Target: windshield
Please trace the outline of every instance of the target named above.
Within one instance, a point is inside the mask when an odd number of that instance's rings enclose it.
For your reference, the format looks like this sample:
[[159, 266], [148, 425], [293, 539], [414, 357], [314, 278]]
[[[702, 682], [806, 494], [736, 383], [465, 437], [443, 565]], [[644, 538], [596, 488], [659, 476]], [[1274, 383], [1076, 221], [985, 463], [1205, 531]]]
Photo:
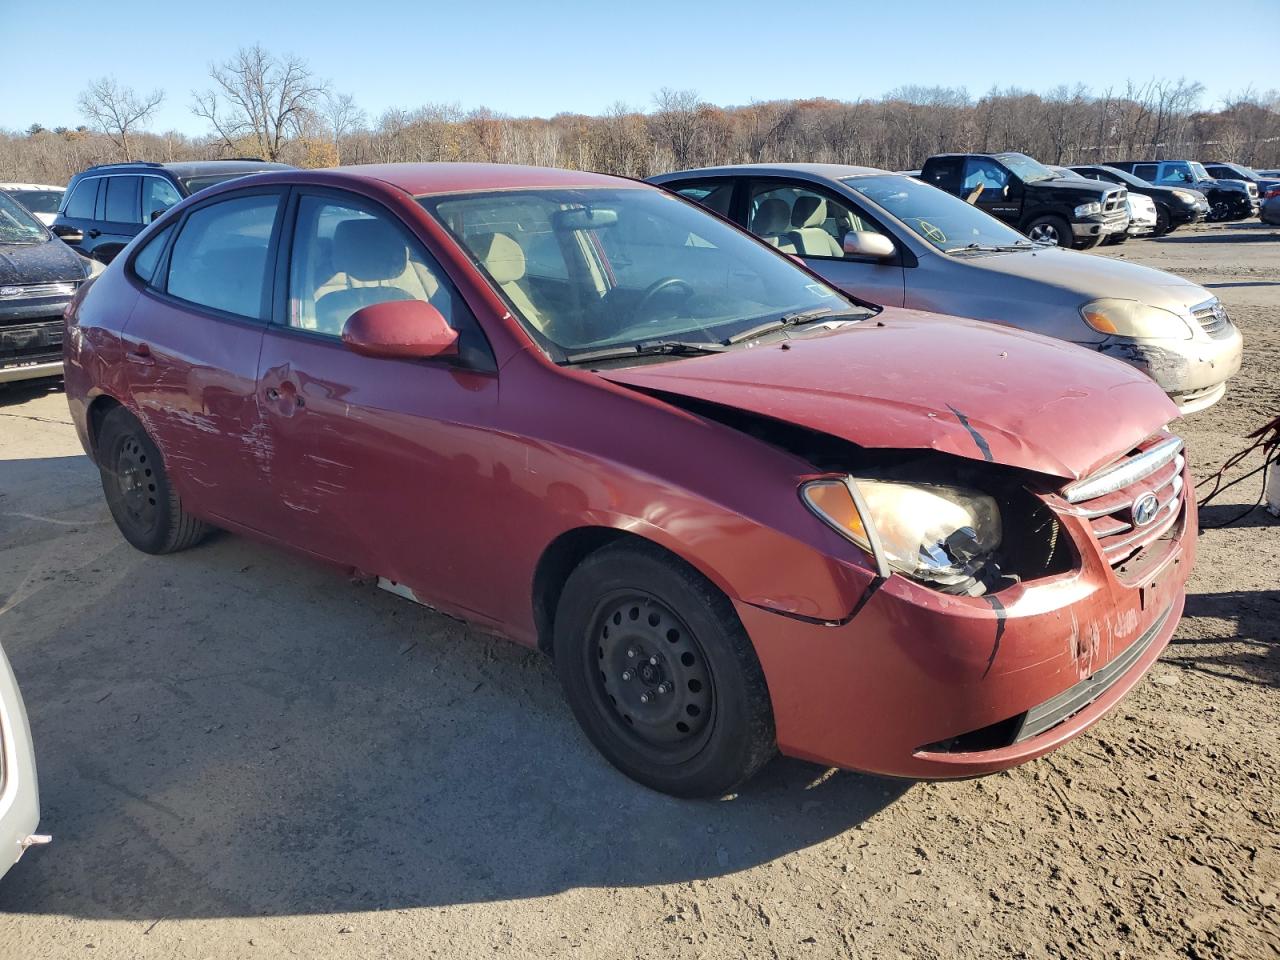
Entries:
[[846, 178], [843, 182], [853, 190], [900, 220], [916, 233], [943, 251], [949, 252], [971, 247], [1032, 247], [1031, 243], [1024, 236], [978, 208], [937, 188], [903, 176], [887, 174]]
[[1215, 179], [1210, 176], [1205, 168], [1198, 162], [1190, 161], [1188, 164], [1196, 180], [1206, 180]]
[[27, 244], [44, 242], [49, 236], [43, 225], [18, 203], [4, 193], [0, 193], [0, 243], [17, 244]]
[[770, 320], [815, 310], [841, 315], [859, 307], [752, 238], [689, 203], [652, 188], [579, 188], [530, 190], [420, 198], [419, 202], [447, 228], [510, 303], [518, 318], [538, 341], [563, 353], [675, 340], [717, 344]]
[[998, 160], [1012, 171], [1025, 183], [1056, 179], [1057, 175], [1047, 167], [1025, 155], [1015, 153], [997, 155]]
[[10, 189], [4, 192], [15, 199], [30, 211], [39, 214], [56, 214], [63, 192], [60, 190]]

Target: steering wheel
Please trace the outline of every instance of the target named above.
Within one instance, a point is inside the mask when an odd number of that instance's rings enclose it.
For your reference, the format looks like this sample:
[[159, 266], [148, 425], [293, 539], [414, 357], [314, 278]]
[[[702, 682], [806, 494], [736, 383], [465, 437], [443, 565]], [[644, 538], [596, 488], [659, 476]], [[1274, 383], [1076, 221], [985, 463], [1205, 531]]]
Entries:
[[938, 245], [945, 243], [948, 239], [944, 232], [934, 225], [923, 219], [917, 218], [920, 229], [925, 238]]
[[642, 317], [646, 309], [655, 298], [666, 291], [677, 289], [683, 289], [683, 299], [687, 300], [696, 295], [696, 291], [690, 283], [678, 277], [667, 277], [658, 279], [647, 287], [637, 302], [633, 312], [633, 316]]

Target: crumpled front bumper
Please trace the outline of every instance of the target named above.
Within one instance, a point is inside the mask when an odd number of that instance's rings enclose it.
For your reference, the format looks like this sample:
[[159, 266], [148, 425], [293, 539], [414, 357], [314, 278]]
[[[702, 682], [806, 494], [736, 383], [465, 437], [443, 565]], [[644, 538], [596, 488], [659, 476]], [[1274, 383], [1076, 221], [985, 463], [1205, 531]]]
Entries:
[[1239, 330], [1233, 326], [1228, 336], [1217, 338], [1138, 340], [1115, 337], [1109, 338], [1097, 347], [1099, 352], [1123, 361], [1142, 370], [1160, 385], [1178, 406], [1181, 414], [1186, 415], [1212, 406], [1225, 394], [1227, 381], [1239, 371], [1242, 362], [1243, 340]]
[[1094, 724], [1140, 680], [1170, 640], [1183, 609], [1186, 581], [1194, 559], [1196, 520], [1194, 502], [1187, 500], [1173, 547], [1135, 583], [1123, 583], [1095, 548], [1081, 521], [1064, 516], [1064, 535], [1092, 547], [1077, 570], [976, 598], [942, 595], [896, 575], [888, 579], [845, 623], [804, 623], [742, 602], [735, 605], [760, 659], [770, 691], [780, 749], [784, 754], [840, 767], [893, 776], [924, 779], [962, 778], [997, 772], [1046, 754]]

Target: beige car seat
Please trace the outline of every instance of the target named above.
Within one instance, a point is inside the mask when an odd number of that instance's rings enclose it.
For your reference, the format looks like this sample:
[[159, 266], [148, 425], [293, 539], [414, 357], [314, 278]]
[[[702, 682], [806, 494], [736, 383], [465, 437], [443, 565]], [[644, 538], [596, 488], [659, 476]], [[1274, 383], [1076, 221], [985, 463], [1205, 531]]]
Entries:
[[335, 273], [316, 290], [313, 319], [308, 317], [304, 308], [299, 324], [322, 332], [339, 335], [351, 314], [362, 307], [383, 301], [417, 299], [430, 302], [439, 289], [439, 282], [425, 266], [415, 258], [411, 259], [406, 239], [395, 227], [380, 219], [350, 219], [336, 225], [329, 258]]
[[485, 269], [522, 316], [540, 330], [546, 331], [546, 322], [532, 301], [524, 283], [526, 275], [526, 262], [524, 253], [519, 243], [506, 233], [496, 233], [474, 236], [467, 241]]
[[844, 254], [841, 246], [822, 226], [826, 218], [826, 201], [822, 198], [810, 195], [802, 195], [796, 199], [791, 215], [792, 230], [789, 235], [796, 244], [797, 252], [803, 256], [818, 256], [842, 258]]
[[790, 223], [791, 213], [785, 200], [776, 197], [764, 199], [760, 202], [751, 220], [751, 232], [773, 246], [786, 253], [793, 254], [797, 252], [795, 243], [788, 237], [787, 232]]

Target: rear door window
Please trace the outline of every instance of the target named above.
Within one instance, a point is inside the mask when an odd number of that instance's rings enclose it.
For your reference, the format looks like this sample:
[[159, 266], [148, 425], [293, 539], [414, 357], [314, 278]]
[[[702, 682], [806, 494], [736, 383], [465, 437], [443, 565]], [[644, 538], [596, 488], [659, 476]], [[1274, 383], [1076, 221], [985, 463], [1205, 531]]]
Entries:
[[141, 222], [138, 203], [139, 176], [118, 176], [106, 178], [105, 220], [117, 223], [136, 224]]
[[693, 201], [723, 217], [729, 218], [735, 183], [734, 179], [719, 179], [717, 180], [706, 180], [683, 184], [675, 188], [675, 192], [679, 195]]
[[280, 203], [280, 195], [272, 193], [233, 197], [193, 210], [183, 222], [169, 258], [167, 293], [204, 308], [255, 320], [265, 320], [268, 314], [270, 261]]
[[1156, 176], [1157, 166], [1154, 164], [1136, 164], [1133, 169], [1133, 173], [1140, 178], [1149, 181], [1154, 181]]

